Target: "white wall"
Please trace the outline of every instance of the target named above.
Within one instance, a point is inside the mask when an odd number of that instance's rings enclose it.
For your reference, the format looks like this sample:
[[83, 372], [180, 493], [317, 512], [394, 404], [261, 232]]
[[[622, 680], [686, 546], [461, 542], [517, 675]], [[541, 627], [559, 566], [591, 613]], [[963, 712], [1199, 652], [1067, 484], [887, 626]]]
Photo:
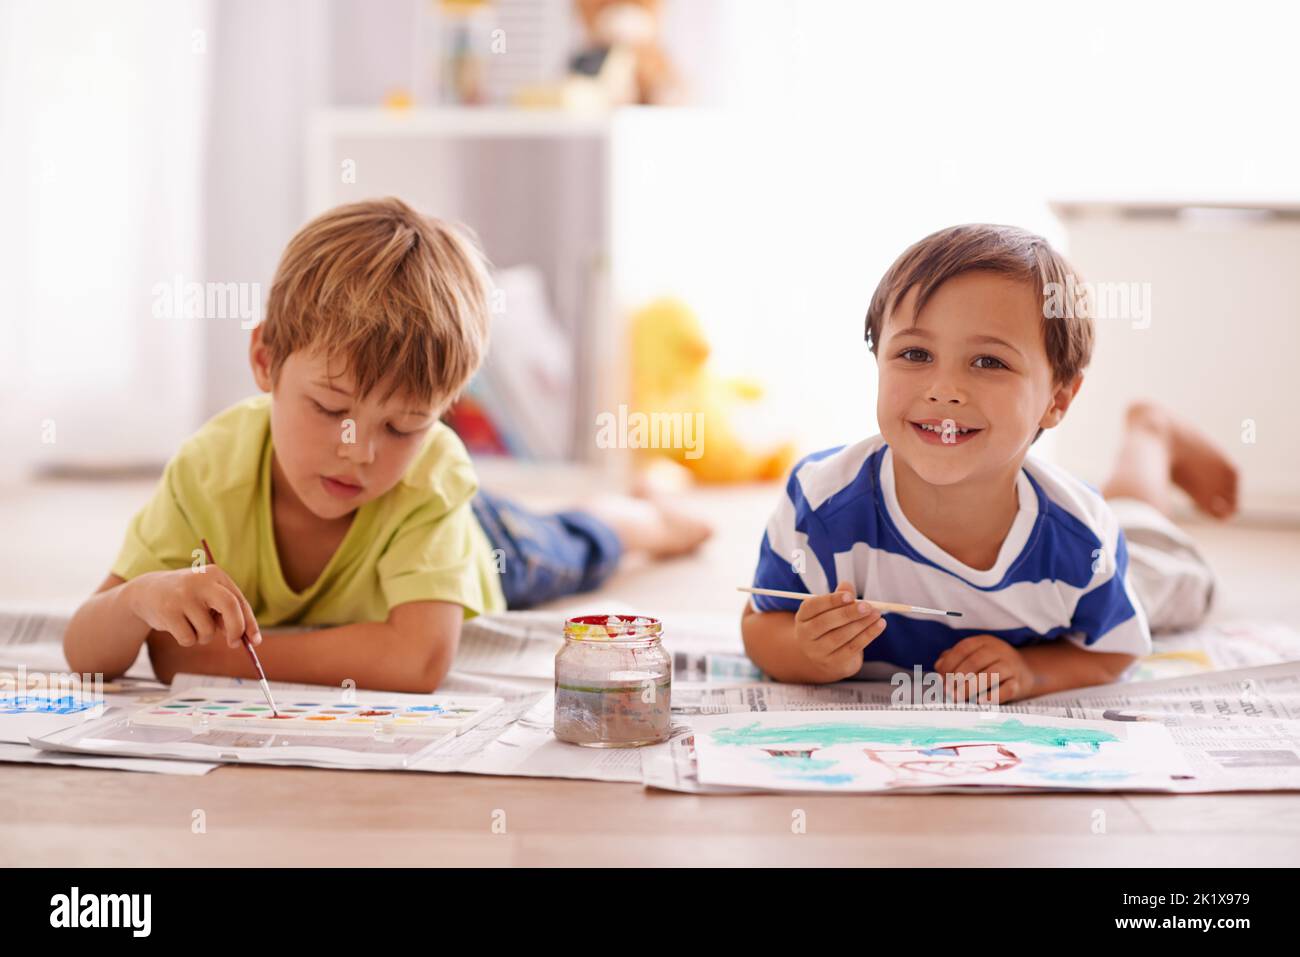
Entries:
[[[862, 323], [873, 289], [890, 262], [909, 244], [934, 229], [966, 221], [1014, 222], [1063, 243], [1067, 234], [1049, 210], [1049, 199], [1080, 196], [1300, 200], [1300, 127], [1293, 120], [1300, 79], [1295, 8], [1269, 3], [972, 3], [878, 4], [838, 0], [723, 0], [711, 5], [718, 41], [708, 64], [716, 72], [715, 103], [748, 124], [754, 137], [721, 163], [716, 154], [683, 161], [680, 182], [707, 218], [710, 195], [725, 196], [731, 234], [715, 233], [715, 281], [694, 288], [722, 363], [760, 373], [794, 401], [804, 442], [812, 448], [850, 441], [874, 429], [874, 366], [862, 341]], [[691, 242], [701, 223], [687, 219], [641, 240], [645, 243]]]
[[[1300, 353], [1300, 306], [1295, 295], [1296, 266], [1300, 263], [1300, 206], [1273, 217], [1250, 212], [1144, 209], [1138, 214], [1085, 206], [1067, 219], [1072, 262], [1087, 281], [1112, 283], [1107, 303], [1097, 307], [1127, 313], [1098, 319], [1093, 362], [1077, 401], [1059, 432], [1057, 459], [1077, 474], [1098, 483], [1105, 479], [1119, 444], [1118, 424], [1128, 403], [1137, 399], [1158, 399], [1206, 432], [1238, 461], [1242, 469], [1241, 505], [1244, 514], [1258, 518], [1278, 514], [1300, 519], [1300, 445], [1294, 433], [1295, 414], [1288, 394]], [[1142, 307], [1124, 309], [1124, 286], [1141, 291]]]
[[[700, 103], [724, 110], [745, 133], [707, 157], [683, 153], [677, 166], [646, 177], [650, 195], [697, 215], [659, 216], [638, 241], [669, 252], [684, 240], [702, 253], [690, 270], [645, 274], [645, 288], [688, 295], [708, 324], [721, 370], [756, 373], [770, 382], [809, 448], [847, 441], [873, 428], [874, 365], [862, 342], [862, 316], [879, 275], [903, 247], [929, 230], [968, 219], [1014, 222], [1064, 240], [1047, 200], [1081, 195], [1280, 200], [1300, 200], [1300, 130], [1292, 118], [1300, 79], [1293, 8], [1267, 3], [1053, 3], [883, 5], [831, 0], [668, 0], [664, 33]], [[52, 316], [48, 298], [33, 299], [33, 254], [52, 245], [75, 254], [75, 269], [40, 282], [57, 291], [67, 316], [112, 314], [121, 307], [95, 278], [132, 272], [134, 292], [178, 271], [212, 281], [261, 282], [264, 301], [280, 250], [304, 219], [301, 154], [306, 113], [318, 105], [371, 105], [412, 75], [412, 23], [423, 0], [286, 0], [278, 3], [232, 0], [213, 5], [205, 63], [211, 86], [195, 86], [190, 34], [207, 4], [34, 4], [13, 0], [0, 8], [5, 24], [0, 116], [5, 142], [42, 143], [34, 126], [15, 124], [16, 108], [33, 95], [53, 96], [60, 109], [81, 105], [80, 129], [46, 142], [67, 188], [40, 186], [47, 162], [24, 150], [0, 150], [0, 189], [7, 200], [0, 282], [15, 342], [33, 343], [31, 316]], [[136, 414], [139, 457], [159, 454], [183, 428], [147, 417], [167, 415], [193, 424], [254, 388], [246, 368], [246, 330], [208, 324], [201, 332], [203, 368], [192, 368], [186, 347], [152, 369], [198, 386], [194, 402], [173, 384]], [[112, 363], [97, 361], [129, 348], [141, 363], [153, 349], [172, 355], [164, 337], [97, 339], [105, 326], [90, 323], [50, 335], [91, 364], [75, 388], [51, 387], [73, 411], [112, 408], [81, 388]], [[130, 166], [121, 168], [123, 134], [95, 104], [112, 95], [115, 72], [94, 66], [96, 24], [120, 39], [110, 64], [126, 54], [132, 94], [144, 97], [155, 123], [130, 131]], [[126, 228], [139, 236], [141, 206], [123, 188], [169, 188], [203, 172], [201, 207], [171, 200], [152, 207], [151, 246], [127, 266]], [[15, 64], [54, 63], [63, 53], [98, 77], [87, 94], [69, 99], [40, 72], [14, 73]], [[69, 237], [60, 230], [91, 203], [102, 212]], [[0, 352], [6, 383], [17, 383], [15, 351]]]
[[202, 153], [206, 123], [208, 2], [147, 0], [113, 5], [77, 0], [43, 3], [13, 0], [0, 6], [0, 313], [0, 447], [0, 479], [15, 480], [36, 469], [77, 465], [116, 468], [161, 461], [192, 428], [199, 409], [199, 322], [156, 314], [157, 286], [201, 273]]
[[[329, 7], [313, 0], [286, 0], [270, 4], [256, 0], [225, 0], [217, 5], [212, 51], [214, 75], [203, 225], [206, 275], [211, 281], [259, 283], [263, 309], [282, 248], [305, 220], [301, 169], [306, 115], [328, 100]], [[250, 333], [238, 323], [208, 324], [203, 342], [204, 388], [200, 421], [257, 390], [246, 358]]]

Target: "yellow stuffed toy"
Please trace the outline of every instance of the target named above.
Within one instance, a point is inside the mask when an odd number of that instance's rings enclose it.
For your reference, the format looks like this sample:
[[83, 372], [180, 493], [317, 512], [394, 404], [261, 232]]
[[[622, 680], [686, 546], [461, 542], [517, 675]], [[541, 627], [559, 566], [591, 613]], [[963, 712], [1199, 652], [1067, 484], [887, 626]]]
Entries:
[[763, 448], [744, 442], [735, 424], [737, 415], [761, 399], [764, 390], [757, 382], [745, 379], [723, 379], [711, 374], [707, 366], [710, 349], [697, 317], [684, 303], [671, 299], [659, 299], [634, 313], [629, 330], [632, 355], [634, 408], [643, 418], [665, 413], [688, 417], [696, 427], [685, 430], [688, 442], [652, 450], [686, 467], [699, 481], [729, 483], [784, 478], [794, 461], [796, 452], [793, 442], [777, 442]]

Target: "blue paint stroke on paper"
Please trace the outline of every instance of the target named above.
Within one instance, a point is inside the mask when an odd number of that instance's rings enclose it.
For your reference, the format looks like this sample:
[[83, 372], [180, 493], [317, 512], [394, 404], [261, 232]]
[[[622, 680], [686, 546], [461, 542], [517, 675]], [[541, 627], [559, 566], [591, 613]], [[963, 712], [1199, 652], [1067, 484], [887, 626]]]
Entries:
[[53, 697], [47, 694], [0, 695], [0, 715], [41, 713], [48, 714], [73, 714], [92, 709], [102, 702], [71, 694]]
[[1112, 733], [1092, 728], [1066, 728], [1054, 726], [1029, 725], [1013, 717], [1000, 722], [981, 722], [978, 727], [945, 727], [930, 725], [875, 726], [867, 724], [829, 723], [773, 727], [756, 722], [737, 728], [719, 728], [711, 732], [713, 743], [724, 745], [765, 746], [815, 745], [825, 747], [841, 744], [880, 743], [920, 747], [932, 747], [946, 743], [994, 742], [999, 743], [1020, 742], [1055, 748], [1085, 747], [1095, 752], [1103, 743], [1118, 742], [1118, 737]]

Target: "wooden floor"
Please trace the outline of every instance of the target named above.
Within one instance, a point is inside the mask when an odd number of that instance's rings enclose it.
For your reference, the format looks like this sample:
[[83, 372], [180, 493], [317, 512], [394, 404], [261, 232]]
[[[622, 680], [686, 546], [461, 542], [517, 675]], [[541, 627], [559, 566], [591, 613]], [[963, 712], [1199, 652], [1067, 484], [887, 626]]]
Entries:
[[[644, 790], [639, 785], [545, 779], [284, 768], [222, 767], [201, 778], [11, 765], [0, 769], [6, 812], [0, 827], [0, 865], [55, 865], [562, 866], [600, 864], [615, 866], [710, 865], [1007, 866], [1042, 865], [1293, 866], [1300, 861], [1300, 799], [1295, 795], [826, 796], [810, 795], [697, 796]], [[193, 833], [198, 811], [206, 831]]]
[[[1300, 862], [1300, 794], [1152, 796], [1129, 794], [989, 796], [827, 796], [813, 795], [699, 796], [644, 790], [640, 785], [546, 779], [285, 768], [223, 767], [200, 777], [0, 764], [0, 865], [551, 865], [606, 864], [623, 866], [804, 864], [953, 866], [1052, 865], [1293, 866]], [[104, 576], [129, 513], [149, 495], [150, 482], [92, 486], [59, 483], [0, 494], [0, 526], [9, 532], [0, 555], [0, 603], [69, 609]], [[695, 494], [695, 505], [715, 518], [720, 532], [701, 555], [684, 561], [623, 571], [591, 602], [622, 601], [659, 611], [670, 625], [673, 612], [740, 612], [735, 588], [752, 573], [759, 535], [778, 490], [762, 487]], [[1282, 619], [1300, 628], [1300, 598], [1293, 585], [1300, 558], [1300, 530], [1194, 527], [1222, 581], [1218, 615]], [[198, 811], [207, 831], [192, 833]]]

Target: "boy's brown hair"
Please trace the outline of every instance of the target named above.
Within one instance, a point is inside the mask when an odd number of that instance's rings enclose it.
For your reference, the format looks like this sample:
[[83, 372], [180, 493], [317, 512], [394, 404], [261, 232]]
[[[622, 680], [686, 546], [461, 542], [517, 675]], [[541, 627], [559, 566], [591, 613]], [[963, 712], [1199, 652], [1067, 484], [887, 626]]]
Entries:
[[300, 349], [321, 348], [328, 356], [343, 358], [361, 396], [369, 394], [390, 373], [394, 380], [383, 399], [398, 391], [439, 405], [455, 398], [479, 366], [487, 348], [490, 284], [485, 262], [473, 239], [448, 223], [418, 213], [398, 199], [390, 197], [339, 206], [310, 221], [290, 241], [278, 265], [261, 330], [262, 341], [270, 353], [273, 379], [289, 355]]
[[983, 224], [966, 224], [940, 230], [913, 244], [891, 265], [877, 287], [866, 315], [866, 338], [872, 353], [876, 354], [886, 313], [903, 299], [913, 286], [918, 290], [913, 314], [918, 316], [931, 295], [946, 281], [967, 271], [986, 270], [1031, 283], [1043, 297], [1043, 331], [1047, 356], [1052, 368], [1054, 385], [1070, 384], [1088, 365], [1093, 347], [1094, 329], [1083, 282], [1067, 261], [1042, 237], [1017, 227]]

